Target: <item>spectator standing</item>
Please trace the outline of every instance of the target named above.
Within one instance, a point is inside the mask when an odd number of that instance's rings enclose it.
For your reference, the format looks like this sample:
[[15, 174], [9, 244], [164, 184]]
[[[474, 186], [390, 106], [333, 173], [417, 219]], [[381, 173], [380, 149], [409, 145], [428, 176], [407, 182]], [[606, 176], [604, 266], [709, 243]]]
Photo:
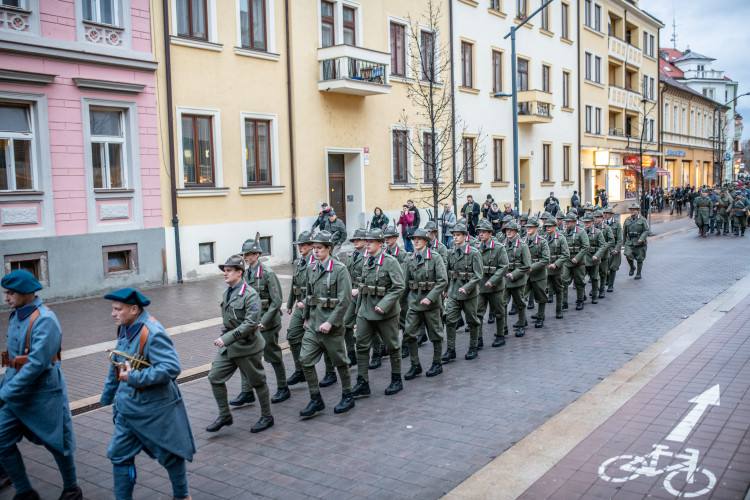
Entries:
[[518, 217], [518, 212], [512, 209], [510, 204], [509, 203], [505, 203], [504, 205], [504, 209], [503, 216], [510, 216], [515, 219], [519, 218]]
[[442, 221], [442, 242], [446, 247], [450, 249], [452, 240], [453, 239], [451, 231], [456, 224], [456, 216], [452, 210], [452, 206], [448, 204], [444, 204], [444, 211], [441, 219]]
[[496, 201], [492, 198], [491, 194], [488, 194], [486, 200], [482, 206], [481, 208], [482, 216], [487, 219], [487, 214], [491, 208], [492, 204]]
[[556, 211], [554, 212], [549, 208], [556, 204], [559, 209], [559, 200], [555, 197], [554, 192], [550, 192], [549, 198], [545, 199], [543, 206], [545, 211], [549, 212], [553, 215], [555, 215]]
[[315, 232], [314, 231], [316, 227], [320, 230], [325, 230], [326, 226], [328, 222], [328, 214], [331, 209], [328, 204], [324, 202], [321, 205], [321, 211], [315, 221], [311, 227], [311, 232]]
[[485, 218], [491, 223], [493, 231], [493, 236], [496, 236], [500, 231], [502, 226], [501, 221], [504, 215], [500, 211], [496, 202], [492, 202], [490, 208], [486, 213]]
[[407, 202], [407, 206], [410, 212], [414, 214], [413, 228], [412, 233], [416, 228], [420, 227], [421, 221], [419, 210], [414, 204], [410, 198]]
[[408, 205], [403, 205], [402, 212], [397, 223], [401, 226], [401, 232], [404, 243], [404, 249], [409, 253], [413, 251], [413, 246], [410, 237], [410, 232], [413, 231], [414, 217], [414, 213], [410, 211]]
[[469, 234], [472, 236], [476, 236], [476, 231], [475, 229], [478, 221], [480, 210], [479, 204], [474, 201], [472, 196], [468, 195], [466, 204], [463, 207], [461, 213], [463, 217], [467, 220]]
[[602, 209], [608, 205], [608, 196], [605, 189], [602, 189], [600, 193], [600, 197], [601, 205]]
[[577, 191], [574, 191], [572, 196], [571, 197], [571, 207], [576, 207], [579, 203], [580, 205], [580, 200]]
[[389, 218], [385, 215], [380, 207], [376, 207], [374, 210], [374, 214], [371, 223], [371, 229], [379, 229], [383, 230], [387, 227], [390, 222]]

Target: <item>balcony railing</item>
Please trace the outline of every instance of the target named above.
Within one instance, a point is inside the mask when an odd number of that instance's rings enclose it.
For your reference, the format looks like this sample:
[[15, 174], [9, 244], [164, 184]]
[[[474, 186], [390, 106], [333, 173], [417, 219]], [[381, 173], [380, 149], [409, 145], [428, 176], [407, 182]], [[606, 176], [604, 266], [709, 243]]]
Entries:
[[689, 135], [664, 131], [662, 131], [663, 137], [663, 142], [673, 144], [688, 146], [693, 146], [707, 149], [711, 149], [715, 148], [715, 143], [711, 139]]
[[614, 106], [640, 112], [641, 110], [641, 95], [637, 92], [612, 85], [610, 85], [609, 88], [608, 101], [610, 106]]
[[318, 59], [320, 63], [320, 78], [318, 84], [318, 90], [362, 96], [384, 94], [390, 93], [390, 87], [388, 77], [390, 70], [390, 54], [348, 45], [337, 45], [329, 47], [318, 49]]
[[723, 80], [724, 76], [723, 77], [724, 72], [715, 70], [688, 70], [683, 72], [686, 79], [710, 79]]
[[642, 51], [636, 47], [623, 41], [618, 38], [613, 36], [609, 36], [609, 56], [626, 62], [637, 67], [640, 67], [642, 62]]
[[551, 111], [553, 107], [552, 100], [552, 94], [538, 90], [518, 91], [518, 123], [548, 123], [552, 121], [552, 116]]

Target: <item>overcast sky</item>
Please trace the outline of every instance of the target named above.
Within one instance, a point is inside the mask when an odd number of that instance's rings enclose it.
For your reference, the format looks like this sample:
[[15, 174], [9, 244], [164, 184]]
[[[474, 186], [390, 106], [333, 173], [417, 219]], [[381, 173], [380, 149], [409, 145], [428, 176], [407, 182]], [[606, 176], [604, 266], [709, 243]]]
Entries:
[[[666, 26], [660, 31], [661, 46], [672, 48], [672, 22], [674, 16], [677, 26], [677, 39], [676, 48], [683, 51], [689, 46], [692, 51], [714, 58], [713, 69], [725, 71], [725, 76], [739, 83], [738, 94], [742, 94], [750, 91], [750, 59], [747, 54], [750, 43], [750, 31], [747, 24], [750, 19], [750, 0], [640, 0], [639, 6], [662, 21]], [[750, 96], [739, 98], [737, 108], [743, 118], [743, 139], [750, 139]]]

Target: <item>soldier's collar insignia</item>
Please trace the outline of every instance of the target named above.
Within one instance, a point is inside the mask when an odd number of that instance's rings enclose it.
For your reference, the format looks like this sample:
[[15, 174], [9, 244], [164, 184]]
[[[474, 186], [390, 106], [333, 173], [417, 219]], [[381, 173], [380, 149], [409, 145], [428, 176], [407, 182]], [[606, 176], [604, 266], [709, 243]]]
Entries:
[[37, 304], [30, 304], [23, 307], [17, 309], [11, 313], [11, 318], [15, 314], [17, 314], [19, 320], [23, 321], [33, 313], [37, 308]]
[[308, 263], [309, 264], [313, 264], [314, 262], [314, 255], [311, 255], [309, 260]]
[[438, 240], [436, 238], [434, 241], [433, 248], [437, 249], [439, 244]]
[[133, 339], [133, 338], [141, 329], [145, 324], [141, 322], [136, 322], [129, 327], [121, 326], [119, 331], [118, 338], [124, 338], [129, 341]]
[[247, 284], [242, 283], [244, 284], [243, 285], [238, 294], [239, 296], [243, 296], [247, 288]]

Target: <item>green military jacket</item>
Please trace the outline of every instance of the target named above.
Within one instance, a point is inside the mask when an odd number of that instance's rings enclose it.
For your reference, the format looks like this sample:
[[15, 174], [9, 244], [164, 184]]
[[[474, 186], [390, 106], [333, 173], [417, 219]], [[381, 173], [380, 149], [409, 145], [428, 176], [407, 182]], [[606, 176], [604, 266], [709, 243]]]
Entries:
[[550, 260], [549, 264], [555, 264], [556, 268], [555, 269], [547, 268], [547, 276], [561, 274], [564, 264], [570, 259], [570, 253], [568, 247], [567, 240], [564, 236], [560, 236], [559, 232], [555, 232], [554, 235], [547, 235], [547, 239], [550, 256]]
[[[488, 245], [480, 241], [477, 248], [481, 256], [483, 274], [479, 284], [479, 294], [487, 294], [501, 292], [504, 288], [504, 276], [507, 272], [507, 268], [509, 263], [507, 253], [504, 246], [491, 239]], [[488, 282], [492, 283], [491, 288], [484, 285]]]
[[244, 280], [249, 286], [253, 287], [260, 297], [261, 301], [262, 316], [260, 322], [267, 330], [277, 327], [281, 322], [282, 290], [278, 278], [271, 268], [259, 262], [255, 268], [245, 270]]
[[308, 273], [308, 270], [314, 262], [314, 256], [311, 252], [307, 258], [301, 257], [294, 262], [294, 270], [292, 280], [292, 284], [286, 306], [287, 309], [293, 309], [297, 302], [304, 302], [306, 295], [306, 289]]
[[326, 226], [326, 230], [330, 232], [332, 236], [332, 240], [334, 244], [342, 244], [346, 242], [347, 238], [347, 229], [345, 225], [341, 220], [337, 218], [331, 225], [330, 220]]
[[696, 216], [701, 209], [701, 213], [707, 216], [710, 216], [710, 213], [713, 209], [713, 203], [709, 197], [699, 196], [694, 199], [693, 204]]
[[604, 234], [605, 240], [607, 244], [607, 250], [603, 256], [603, 260], [608, 261], [615, 244], [615, 237], [612, 228], [607, 225], [606, 222], [602, 221], [602, 224], [598, 226], [594, 224], [598, 231], [601, 230]]
[[[376, 321], [399, 315], [401, 309], [400, 302], [405, 286], [402, 268], [397, 258], [382, 250], [377, 256], [370, 255], [363, 262], [363, 267], [357, 300], [357, 315], [365, 320]], [[375, 309], [377, 305], [385, 312], [381, 315]]]
[[511, 280], [505, 277], [505, 288], [515, 288], [525, 286], [528, 280], [529, 271], [531, 267], [531, 258], [528, 246], [523, 242], [521, 238], [517, 236], [514, 240], [508, 240], [505, 246], [509, 262], [508, 269], [508, 273], [512, 274], [515, 279]]
[[550, 251], [547, 239], [537, 233], [534, 237], [527, 236], [526, 243], [528, 247], [531, 260], [530, 272], [529, 277], [529, 281], [533, 282], [547, 279], [547, 268], [550, 262]]
[[429, 243], [428, 248], [430, 248], [432, 252], [437, 252], [442, 259], [444, 264], [447, 264], [448, 257], [449, 251], [447, 247], [436, 239]]
[[318, 331], [321, 324], [328, 322], [337, 330], [343, 328], [345, 314], [351, 300], [351, 282], [345, 265], [330, 257], [327, 261], [322, 263], [316, 261], [313, 265], [308, 267], [304, 316], [312, 330]]
[[[459, 248], [455, 245], [448, 257], [448, 266], [447, 264], [448, 277], [450, 281], [447, 293], [448, 297], [458, 301], [462, 301], [477, 297], [479, 284], [483, 274], [482, 267], [482, 260], [479, 251], [469, 243], [465, 243], [463, 247]], [[462, 287], [466, 292], [466, 294], [459, 292]]]
[[611, 220], [605, 221], [605, 222], [612, 232], [614, 241], [611, 246], [611, 251], [621, 251], [623, 243], [623, 229], [616, 217], [613, 216]]
[[366, 259], [369, 254], [366, 248], [359, 251], [354, 251], [348, 254], [345, 264], [350, 277], [352, 289], [358, 288], [361, 277], [363, 265], [363, 259]]
[[[570, 259], [565, 264], [566, 267], [575, 267], [579, 265], [583, 265], [584, 258], [588, 250], [589, 244], [588, 237], [585, 230], [577, 225], [570, 229], [566, 229], [563, 234], [567, 241], [569, 251], [570, 255]], [[578, 262], [577, 264], [571, 261], [574, 257]]]
[[717, 199], [716, 206], [718, 215], [727, 215], [729, 209], [732, 205], [733, 202], [731, 198], [727, 193], [722, 193]]
[[[627, 217], [623, 224], [624, 244], [627, 246], [646, 246], [649, 228], [645, 218], [639, 214], [635, 217], [631, 216]], [[638, 243], [639, 239], [642, 243]]]
[[223, 325], [221, 338], [225, 346], [218, 351], [222, 354], [224, 349], [230, 358], [249, 356], [261, 352], [265, 346], [264, 337], [257, 332], [261, 311], [260, 298], [256, 291], [245, 283], [241, 282], [232, 290], [231, 296], [227, 297], [226, 291], [223, 295], [221, 306]]
[[[448, 282], [445, 264], [441, 256], [428, 247], [424, 251], [425, 255], [423, 256], [415, 250], [407, 263], [405, 275], [405, 282], [404, 295], [408, 295], [409, 308], [418, 311], [424, 311], [438, 309], [442, 306], [442, 293], [448, 286]], [[425, 297], [431, 301], [431, 305], [424, 305], [420, 303]]]
[[[587, 266], [593, 266], [601, 262], [609, 247], [606, 241], [605, 232], [601, 229], [592, 224], [592, 227], [585, 230], [589, 240], [589, 247], [584, 259], [584, 264]], [[596, 262], [592, 257], [596, 257]]]
[[747, 215], [747, 211], [750, 206], [750, 202], [742, 196], [739, 200], [734, 201], [731, 207], [731, 211], [732, 217], [741, 217]]
[[384, 251], [389, 255], [393, 256], [398, 262], [401, 266], [403, 272], [404, 271], [409, 255], [401, 246], [395, 245], [392, 249], [386, 246]]
[[505, 245], [507, 238], [506, 234], [502, 231], [495, 236], [495, 240], [503, 246], [505, 246]]

